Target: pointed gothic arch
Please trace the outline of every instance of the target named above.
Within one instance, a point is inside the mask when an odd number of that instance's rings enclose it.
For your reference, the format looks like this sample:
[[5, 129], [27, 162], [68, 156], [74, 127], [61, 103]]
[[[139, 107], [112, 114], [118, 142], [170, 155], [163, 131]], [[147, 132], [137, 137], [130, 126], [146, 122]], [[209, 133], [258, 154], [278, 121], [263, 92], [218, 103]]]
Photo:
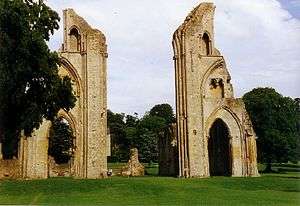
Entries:
[[[206, 120], [205, 128], [206, 138], [207, 136], [206, 143], [208, 150], [209, 148], [209, 139], [211, 135], [211, 129], [216, 120], [221, 119], [225, 124], [228, 131], [229, 151], [230, 157], [229, 155], [230, 167], [227, 173], [223, 173], [224, 176], [239, 176], [243, 171], [236, 165], [242, 165], [241, 161], [244, 157], [242, 152], [244, 147], [245, 147], [244, 142], [244, 130], [241, 124], [239, 119], [233, 111], [229, 108], [225, 106], [221, 106], [212, 112]], [[209, 149], [206, 156], [209, 157]], [[208, 168], [208, 172], [210, 172], [210, 168]], [[227, 132], [223, 132], [223, 136], [224, 134]], [[209, 159], [208, 162], [209, 165]]]
[[211, 40], [209, 35], [208, 32], [204, 32], [204, 33], [201, 39], [201, 45], [203, 52], [203, 54], [207, 56], [211, 55]]
[[75, 95], [76, 97], [80, 97], [82, 93], [83, 90], [82, 83], [81, 79], [76, 69], [75, 68], [66, 58], [62, 57], [60, 58], [60, 62], [64, 69], [66, 69], [70, 76], [74, 81], [76, 88]]
[[80, 52], [81, 50], [81, 36], [79, 28], [77, 26], [73, 25], [70, 29], [68, 34], [69, 34], [70, 39], [70, 43], [69, 47], [71, 48], [68, 48], [72, 51]]
[[232, 158], [230, 142], [230, 131], [227, 125], [221, 118], [217, 118], [213, 123], [210, 128], [209, 131], [208, 146], [209, 168], [209, 172], [210, 176], [231, 176], [232, 171], [231, 161], [232, 163]]

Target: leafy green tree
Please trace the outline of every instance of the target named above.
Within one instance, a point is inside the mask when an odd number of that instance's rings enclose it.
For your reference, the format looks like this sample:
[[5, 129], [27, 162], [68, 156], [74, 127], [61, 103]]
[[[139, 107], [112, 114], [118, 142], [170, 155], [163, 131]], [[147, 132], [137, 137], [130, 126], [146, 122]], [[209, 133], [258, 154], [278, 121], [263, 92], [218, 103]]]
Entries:
[[127, 150], [128, 152], [130, 148], [137, 147], [136, 143], [138, 142], [139, 137], [139, 133], [138, 126], [140, 122], [139, 118], [138, 117], [136, 112], [134, 116], [130, 115], [126, 115], [125, 126], [125, 137], [124, 141], [125, 141], [127, 145], [128, 146], [123, 148]]
[[58, 118], [53, 121], [52, 124], [50, 131], [49, 139], [49, 143], [48, 154], [53, 157], [56, 163], [59, 164], [64, 163], [68, 163], [73, 154], [74, 144], [74, 138], [73, 132], [71, 128], [67, 122], [62, 118]]
[[146, 129], [142, 129], [144, 130], [140, 132], [139, 139], [140, 140], [137, 148], [139, 149], [139, 158], [141, 162], [149, 163], [154, 162], [158, 162], [158, 145], [157, 134], [152, 131]]
[[146, 114], [140, 121], [140, 122], [137, 128], [138, 138], [136, 138], [135, 145], [139, 150], [139, 154], [141, 161], [146, 162], [157, 162], [158, 160], [158, 140], [160, 133], [162, 133], [167, 124], [165, 119], [161, 117], [157, 116], [152, 116], [148, 114]]
[[158, 133], [167, 126], [167, 123], [165, 119], [161, 117], [157, 116], [154, 116], [146, 114], [141, 120], [140, 125], [140, 127], [147, 129], [156, 133]]
[[111, 142], [111, 156], [109, 157], [109, 161], [111, 162], [115, 162], [126, 161], [128, 158], [128, 144], [126, 137], [126, 126], [124, 121], [125, 115], [124, 113], [118, 114], [120, 113], [114, 113], [108, 109], [107, 113], [107, 117], [108, 127], [110, 132]]
[[158, 138], [164, 136], [164, 132], [167, 131], [166, 129], [170, 123], [174, 122], [174, 114], [171, 106], [167, 104], [159, 104], [161, 105], [156, 105], [140, 119], [139, 118], [137, 112], [133, 115], [129, 115], [114, 113], [108, 110], [108, 125], [110, 129], [111, 139], [111, 148], [112, 154], [109, 161], [127, 161], [129, 156], [129, 152], [130, 148], [136, 147], [139, 151], [139, 157], [141, 161], [146, 162], [158, 162]]
[[165, 129], [172, 123], [175, 122], [174, 113], [172, 107], [168, 104], [158, 104], [151, 109], [149, 113], [146, 113], [140, 121], [138, 127], [138, 137], [136, 140], [135, 144], [139, 151], [140, 155], [140, 159], [144, 162], [158, 162], [158, 146], [159, 138], [164, 138], [166, 134], [164, 133], [169, 130]]
[[53, 120], [60, 108], [68, 110], [74, 106], [76, 99], [72, 92], [71, 81], [68, 77], [61, 78], [58, 74], [58, 69], [59, 59], [57, 53], [50, 51], [46, 43], [49, 39], [51, 34], [59, 28], [58, 22], [59, 18], [58, 14], [40, 0], [38, 2], [31, 0], [1, 0], [0, 3], [0, 108], [0, 140], [3, 144], [4, 158], [10, 158], [17, 154], [17, 144], [22, 130], [29, 137], [33, 130], [38, 128], [44, 118], [49, 120]]
[[134, 116], [130, 115], [126, 115], [126, 118], [125, 123], [127, 127], [136, 127], [139, 122], [138, 114], [136, 113], [134, 113]]
[[168, 104], [160, 104], [156, 105], [151, 109], [149, 114], [152, 116], [156, 116], [161, 117], [165, 119], [167, 124], [169, 124], [175, 122], [175, 117], [172, 107]]
[[243, 98], [247, 110], [253, 123], [254, 129], [258, 137], [257, 142], [260, 160], [267, 163], [266, 172], [271, 171], [271, 162], [278, 162], [294, 161], [300, 159], [298, 151], [300, 150], [299, 145], [299, 120], [300, 116], [299, 109], [299, 103], [291, 98], [285, 97], [278, 93], [272, 88], [256, 88], [244, 95]]

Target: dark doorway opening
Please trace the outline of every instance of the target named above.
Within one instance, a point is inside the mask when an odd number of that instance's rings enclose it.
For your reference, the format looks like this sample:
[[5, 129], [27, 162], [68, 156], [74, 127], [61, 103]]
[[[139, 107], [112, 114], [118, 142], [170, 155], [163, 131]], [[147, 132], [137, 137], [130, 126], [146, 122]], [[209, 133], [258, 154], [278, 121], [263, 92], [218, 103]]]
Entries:
[[209, 160], [210, 176], [231, 176], [231, 156], [230, 152], [229, 131], [227, 126], [221, 119], [217, 119], [213, 124], [210, 129], [209, 134], [208, 146]]

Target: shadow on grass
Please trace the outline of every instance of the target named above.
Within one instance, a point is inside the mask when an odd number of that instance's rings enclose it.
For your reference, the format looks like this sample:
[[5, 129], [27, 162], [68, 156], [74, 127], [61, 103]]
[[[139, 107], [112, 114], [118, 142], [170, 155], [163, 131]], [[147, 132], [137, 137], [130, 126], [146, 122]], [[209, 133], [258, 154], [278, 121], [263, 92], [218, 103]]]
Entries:
[[[300, 179], [300, 173], [299, 176], [285, 176], [283, 175], [288, 173], [271, 173], [274, 174], [284, 174], [280, 176], [281, 175], [273, 175], [271, 176], [275, 178], [279, 178], [294, 179]], [[299, 186], [300, 188], [300, 185]]]
[[299, 164], [287, 163], [273, 163], [272, 166], [275, 167], [283, 167], [287, 168], [285, 167], [292, 168], [296, 168], [300, 169], [300, 165]]

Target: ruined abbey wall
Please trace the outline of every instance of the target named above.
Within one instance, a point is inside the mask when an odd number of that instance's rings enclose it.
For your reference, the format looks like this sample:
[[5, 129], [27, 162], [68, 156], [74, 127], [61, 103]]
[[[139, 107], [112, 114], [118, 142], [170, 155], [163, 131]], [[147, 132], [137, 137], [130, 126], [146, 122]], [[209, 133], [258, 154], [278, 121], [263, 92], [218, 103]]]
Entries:
[[[61, 61], [59, 68], [59, 73], [60, 77], [67, 76], [72, 80], [74, 93], [77, 99], [75, 107], [71, 111], [59, 110], [58, 117], [64, 118], [68, 123], [74, 132], [75, 140], [74, 156], [70, 161], [69, 166], [62, 166], [56, 165], [48, 155], [49, 133], [51, 122], [45, 120], [41, 125], [39, 129], [34, 131], [31, 137], [27, 137], [23, 136], [20, 141], [18, 159], [12, 160], [11, 167], [17, 168], [15, 174], [8, 174], [3, 168], [3, 164], [7, 165], [4, 160], [0, 164], [0, 175], [12, 178], [46, 178], [50, 176], [59, 176], [64, 174], [81, 178], [102, 178], [107, 176], [107, 156], [108, 152], [107, 139], [107, 79], [106, 71], [107, 51], [106, 39], [103, 33], [96, 29], [91, 28], [85, 20], [79, 16], [71, 9], [65, 9], [63, 13], [64, 28], [63, 43], [59, 53]], [[69, 168], [69, 171], [65, 171]]]
[[[180, 27], [175, 32], [173, 38], [174, 57], [176, 81], [176, 109], [179, 161], [179, 176], [190, 177], [205, 177], [210, 176], [210, 170], [214, 165], [222, 164], [223, 160], [217, 159], [210, 164], [210, 160], [215, 157], [220, 148], [215, 148], [220, 138], [225, 138], [228, 143], [228, 148], [222, 148], [225, 152], [219, 155], [228, 155], [228, 163], [230, 172], [230, 176], [258, 176], [256, 161], [256, 137], [242, 99], [234, 99], [233, 89], [230, 82], [231, 78], [226, 66], [224, 58], [215, 47], [214, 34], [214, 16], [215, 6], [211, 3], [202, 3], [191, 12]], [[214, 140], [215, 144], [209, 145], [214, 132], [212, 128], [214, 124], [218, 119], [222, 120], [225, 126], [217, 125], [216, 129], [218, 137]], [[224, 137], [220, 134], [219, 129], [223, 127]], [[211, 152], [209, 147], [213, 148]], [[218, 164], [214, 163], [219, 160]]]
[[65, 63], [61, 65], [66, 69], [76, 85], [76, 93], [79, 99], [78, 104], [73, 110], [74, 115], [76, 123], [76, 149], [78, 150], [74, 158], [74, 163], [75, 171], [80, 177], [99, 178], [106, 176], [107, 168], [107, 149], [106, 145], [107, 137], [107, 102], [106, 69], [107, 50], [106, 39], [103, 33], [98, 30], [91, 28], [84, 19], [79, 16], [71, 9], [64, 10], [64, 43], [60, 52], [61, 57]]
[[[187, 17], [184, 22], [174, 33], [173, 40], [176, 87], [176, 124], [169, 128], [165, 136], [160, 139], [160, 163], [159, 174], [164, 175], [177, 175], [181, 177], [238, 176], [258, 176], [256, 157], [256, 136], [242, 100], [234, 98], [233, 88], [230, 82], [231, 78], [224, 58], [215, 46], [214, 35], [214, 18], [215, 6], [211, 3], [202, 3], [193, 10]], [[52, 124], [48, 121], [44, 121], [40, 128], [32, 133], [32, 137], [22, 137], [20, 142], [18, 159], [0, 161], [0, 177], [23, 178], [46, 178], [50, 176], [59, 176], [63, 174], [83, 178], [104, 178], [107, 174], [108, 137], [107, 132], [107, 89], [106, 74], [107, 46], [104, 34], [98, 30], [91, 28], [84, 19], [79, 16], [71, 9], [66, 9], [63, 16], [64, 26], [64, 39], [59, 53], [61, 60], [59, 71], [60, 76], [69, 76], [73, 83], [73, 89], [77, 99], [75, 107], [70, 111], [59, 110], [58, 116], [63, 117], [70, 125], [76, 138], [75, 143], [74, 156], [68, 165], [56, 165], [48, 155], [49, 131]]]

